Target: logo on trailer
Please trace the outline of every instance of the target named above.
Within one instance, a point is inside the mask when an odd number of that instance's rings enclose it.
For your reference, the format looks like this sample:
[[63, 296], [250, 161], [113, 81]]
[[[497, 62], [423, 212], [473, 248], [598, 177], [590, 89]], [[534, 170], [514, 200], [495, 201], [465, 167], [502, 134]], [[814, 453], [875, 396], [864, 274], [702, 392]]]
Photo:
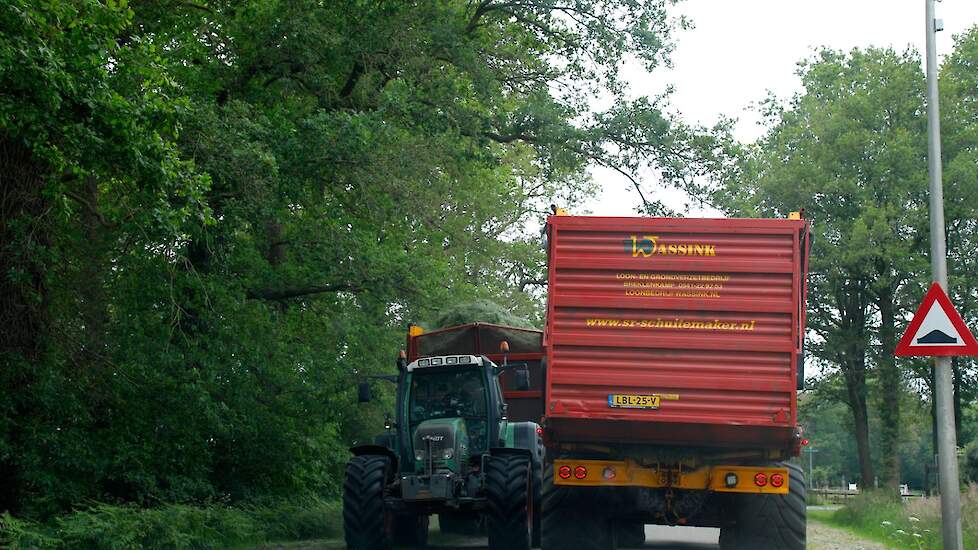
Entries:
[[702, 243], [673, 243], [669, 244], [659, 243], [659, 236], [653, 235], [644, 235], [640, 238], [636, 235], [632, 235], [629, 240], [624, 241], [626, 252], [630, 252], [632, 257], [650, 257], [654, 255], [683, 256], [696, 256], [709, 257], [716, 256], [716, 246]]

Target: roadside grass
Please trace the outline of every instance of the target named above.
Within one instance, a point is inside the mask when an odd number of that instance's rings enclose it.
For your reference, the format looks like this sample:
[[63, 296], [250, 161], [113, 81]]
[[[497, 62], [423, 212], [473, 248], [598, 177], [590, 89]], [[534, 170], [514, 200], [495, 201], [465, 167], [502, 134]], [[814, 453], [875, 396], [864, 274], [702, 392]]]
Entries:
[[[894, 548], [924, 550], [942, 550], [940, 497], [920, 497], [903, 504], [895, 495], [880, 493], [870, 493], [853, 499], [844, 507], [836, 511], [823, 511], [811, 510], [807, 513], [811, 519], [846, 529], [864, 537]], [[970, 485], [962, 494], [962, 528], [965, 548], [978, 548], [978, 485]]]
[[293, 501], [255, 504], [232, 507], [219, 505], [193, 506], [172, 504], [150, 509], [127, 506], [96, 504], [41, 523], [4, 514], [0, 517], [0, 547], [15, 549], [46, 549], [79, 548], [120, 549], [153, 548], [184, 549], [251, 548], [262, 543], [342, 536], [340, 503], [313, 497]]

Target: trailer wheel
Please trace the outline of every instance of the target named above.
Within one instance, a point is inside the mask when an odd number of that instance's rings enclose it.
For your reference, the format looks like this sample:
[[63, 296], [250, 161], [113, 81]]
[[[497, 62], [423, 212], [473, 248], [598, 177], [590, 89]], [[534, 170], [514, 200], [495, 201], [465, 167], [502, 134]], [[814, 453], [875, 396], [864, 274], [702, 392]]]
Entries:
[[587, 498], [586, 493], [579, 488], [559, 486], [554, 483], [554, 473], [552, 464], [547, 467], [543, 482], [541, 550], [562, 550], [572, 548], [576, 550], [611, 550], [615, 549], [613, 526], [609, 518], [601, 514], [594, 502]]
[[427, 546], [429, 526], [429, 517], [426, 515], [410, 514], [398, 514], [393, 517], [392, 530], [392, 541], [393, 545], [401, 547], [418, 548], [423, 548]]
[[531, 547], [532, 515], [532, 489], [530, 485], [530, 461], [528, 457], [512, 454], [502, 454], [489, 457], [486, 468], [486, 485], [488, 516], [488, 540], [490, 550], [527, 550]]
[[352, 550], [387, 550], [391, 545], [389, 529], [392, 520], [384, 505], [384, 489], [391, 470], [390, 458], [384, 456], [365, 455], [355, 457], [347, 463], [343, 500], [343, 516], [345, 539], [348, 548]]
[[620, 548], [639, 548], [644, 547], [646, 539], [645, 530], [645, 523], [633, 522], [620, 522], [616, 524], [617, 546]]
[[721, 529], [720, 546], [722, 550], [803, 550], [806, 545], [806, 485], [801, 468], [793, 464], [778, 464], [789, 470], [789, 493], [785, 495], [759, 495], [741, 494], [735, 500], [736, 509], [735, 516], [736, 524]]

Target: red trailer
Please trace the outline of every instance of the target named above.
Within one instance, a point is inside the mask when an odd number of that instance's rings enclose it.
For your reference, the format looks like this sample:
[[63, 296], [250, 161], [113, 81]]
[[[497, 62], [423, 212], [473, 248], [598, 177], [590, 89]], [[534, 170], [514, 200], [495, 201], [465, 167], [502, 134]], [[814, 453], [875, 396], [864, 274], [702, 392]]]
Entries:
[[720, 527], [722, 549], [805, 548], [804, 481], [799, 468], [784, 461], [800, 453], [801, 434], [797, 424], [796, 391], [803, 383], [806, 283], [810, 225], [803, 219], [685, 219], [552, 216], [547, 227], [549, 261], [544, 426], [552, 468], [544, 489], [543, 548], [608, 548], [640, 542], [645, 522]]

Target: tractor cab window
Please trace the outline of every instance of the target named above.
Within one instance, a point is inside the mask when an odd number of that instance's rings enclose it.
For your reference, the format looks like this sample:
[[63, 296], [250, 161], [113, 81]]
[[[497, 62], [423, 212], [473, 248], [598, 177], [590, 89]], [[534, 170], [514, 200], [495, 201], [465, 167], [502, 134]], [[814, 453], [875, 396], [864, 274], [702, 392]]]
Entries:
[[487, 441], [487, 415], [485, 386], [481, 370], [475, 369], [465, 370], [415, 372], [412, 377], [409, 405], [410, 425], [412, 433], [419, 424], [427, 420], [442, 418], [463, 418], [470, 441], [470, 447], [474, 450], [485, 450]]

